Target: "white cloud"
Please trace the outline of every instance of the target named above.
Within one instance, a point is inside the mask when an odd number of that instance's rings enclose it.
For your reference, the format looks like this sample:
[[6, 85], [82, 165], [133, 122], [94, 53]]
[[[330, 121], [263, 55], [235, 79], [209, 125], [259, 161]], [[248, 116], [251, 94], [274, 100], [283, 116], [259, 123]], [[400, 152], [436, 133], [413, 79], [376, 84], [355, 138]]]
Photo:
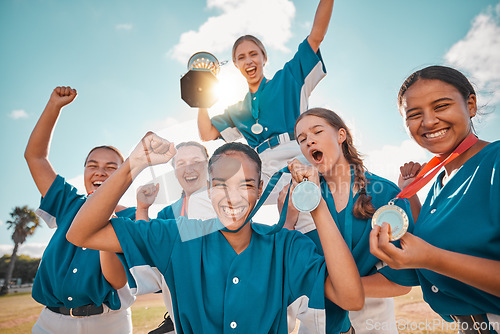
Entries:
[[4, 224], [4, 223], [1, 219], [0, 221], [0, 226], [3, 226]]
[[[46, 243], [34, 243], [26, 242], [19, 247], [17, 255], [25, 255], [29, 256], [33, 258], [41, 258], [45, 249], [47, 245]], [[0, 256], [6, 255], [11, 255], [14, 245], [12, 244], [0, 244]]]
[[29, 118], [29, 116], [26, 112], [25, 110], [13, 110], [8, 116], [13, 119], [15, 120], [20, 119]]
[[120, 31], [121, 30], [128, 31], [132, 30], [133, 26], [132, 24], [116, 24], [115, 27], [115, 29]]
[[67, 180], [67, 182], [76, 188], [80, 194], [86, 194], [86, 191], [84, 181], [84, 175], [82, 174], [78, 175], [77, 176]]
[[192, 54], [201, 50], [209, 50], [213, 53], [219, 53], [231, 49], [233, 42], [240, 36], [246, 34], [252, 34], [260, 38], [266, 46], [285, 52], [289, 51], [285, 45], [291, 36], [291, 25], [295, 12], [295, 7], [290, 0], [207, 0], [207, 8], [221, 11], [221, 15], [209, 17], [197, 30], [193, 30], [183, 33], [180, 38], [179, 43], [169, 50], [168, 55], [184, 64]]
[[463, 70], [469, 74], [469, 78], [477, 85], [481, 94], [485, 95], [486, 99], [483, 101], [493, 103], [500, 102], [500, 3], [494, 8], [490, 6], [486, 12], [478, 15], [474, 19], [471, 27], [466, 36], [452, 46], [445, 56], [445, 60], [452, 66]]
[[[367, 152], [365, 161], [365, 165], [369, 171], [377, 175], [385, 178], [397, 184], [399, 176], [399, 168], [405, 163], [411, 161], [422, 163], [426, 162], [431, 159], [431, 155], [412, 140], [404, 140], [399, 146], [389, 145], [384, 145], [381, 149]], [[430, 183], [418, 193], [422, 202], [427, 193], [431, 183]]]

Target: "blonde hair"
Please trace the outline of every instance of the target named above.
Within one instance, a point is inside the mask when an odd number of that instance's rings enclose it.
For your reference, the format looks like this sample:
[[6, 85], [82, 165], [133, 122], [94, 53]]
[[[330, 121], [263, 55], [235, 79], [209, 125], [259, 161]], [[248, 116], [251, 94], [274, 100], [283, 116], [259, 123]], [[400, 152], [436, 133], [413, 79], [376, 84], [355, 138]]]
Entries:
[[245, 35], [238, 38], [233, 45], [232, 52], [232, 58], [234, 63], [236, 60], [236, 50], [239, 45], [240, 44], [244, 41], [250, 41], [256, 44], [261, 50], [263, 54], [265, 62], [266, 60], [267, 62], [267, 53], [265, 48], [263, 44], [259, 39], [252, 35]]

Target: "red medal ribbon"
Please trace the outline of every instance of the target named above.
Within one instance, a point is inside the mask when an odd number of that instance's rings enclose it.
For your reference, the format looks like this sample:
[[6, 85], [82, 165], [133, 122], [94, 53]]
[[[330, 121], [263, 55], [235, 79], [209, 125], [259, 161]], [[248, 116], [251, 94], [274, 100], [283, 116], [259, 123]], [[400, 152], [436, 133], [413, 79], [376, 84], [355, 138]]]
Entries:
[[182, 205], [181, 212], [180, 216], [186, 217], [185, 207], [186, 205], [186, 200], [187, 196], [186, 195], [183, 199], [183, 203]]
[[456, 158], [475, 144], [479, 139], [471, 132], [460, 144], [447, 158], [442, 161], [436, 156], [431, 159], [427, 164], [419, 173], [416, 177], [415, 180], [402, 190], [395, 198], [409, 198], [413, 196], [431, 180], [438, 172], [441, 168]]

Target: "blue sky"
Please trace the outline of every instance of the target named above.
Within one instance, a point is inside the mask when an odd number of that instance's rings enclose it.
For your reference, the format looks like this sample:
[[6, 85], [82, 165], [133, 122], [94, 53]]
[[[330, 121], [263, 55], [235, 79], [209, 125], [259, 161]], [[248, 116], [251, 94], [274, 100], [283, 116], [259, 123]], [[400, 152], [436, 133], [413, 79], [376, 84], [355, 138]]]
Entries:
[[[0, 4], [0, 150], [2, 158], [0, 204], [0, 254], [11, 251], [12, 241], [5, 224], [14, 206], [28, 205], [33, 209], [38, 207], [40, 197], [22, 155], [28, 138], [53, 89], [59, 85], [70, 85], [78, 90], [79, 95], [73, 103], [64, 109], [57, 125], [51, 148], [50, 159], [57, 172], [81, 187], [84, 157], [92, 146], [110, 143], [127, 153], [147, 130], [154, 130], [175, 141], [198, 140], [195, 123], [196, 111], [189, 108], [180, 98], [179, 78], [186, 72], [186, 63], [192, 53], [204, 50], [214, 53], [221, 61], [230, 59], [231, 45], [238, 36], [248, 33], [261, 37], [268, 50], [269, 58], [265, 76], [271, 77], [292, 55], [310, 30], [318, 0], [262, 0], [118, 1], [2, 0]], [[397, 92], [404, 79], [415, 70], [431, 64], [448, 64], [462, 70], [475, 84], [479, 92], [479, 102], [486, 113], [476, 125], [480, 137], [490, 141], [499, 140], [500, 70], [500, 5], [498, 1], [442, 0], [400, 1], [336, 0], [330, 28], [321, 48], [328, 74], [311, 95], [310, 106], [328, 107], [342, 115], [353, 129], [356, 143], [371, 170], [394, 181], [400, 164], [408, 160], [425, 161], [430, 157], [409, 140], [395, 104]], [[221, 69], [219, 77], [225, 94], [211, 111], [213, 115], [222, 112], [225, 105], [238, 101], [245, 93], [245, 84], [230, 62]], [[23, 244], [21, 253], [40, 256], [53, 231], [45, 226]], [[133, 190], [124, 200], [124, 204], [133, 205]], [[208, 144], [210, 151], [222, 143], [218, 141]], [[166, 196], [162, 205], [173, 199]]]

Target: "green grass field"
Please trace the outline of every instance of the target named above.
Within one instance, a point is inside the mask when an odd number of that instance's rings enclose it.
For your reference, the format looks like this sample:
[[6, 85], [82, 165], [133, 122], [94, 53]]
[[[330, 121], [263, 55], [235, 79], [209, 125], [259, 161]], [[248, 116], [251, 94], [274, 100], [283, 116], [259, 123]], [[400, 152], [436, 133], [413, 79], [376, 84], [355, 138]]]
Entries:
[[[411, 292], [407, 295], [395, 298], [396, 304], [396, 319], [398, 323], [398, 328], [400, 333], [424, 334], [433, 333], [445, 333], [447, 334], [456, 333], [456, 330], [451, 330], [445, 325], [443, 326], [439, 316], [433, 312], [425, 302], [423, 302], [420, 288], [413, 288]], [[23, 334], [30, 333], [31, 329], [43, 307], [32, 299], [30, 293], [15, 293], [0, 297], [0, 333], [5, 334]], [[134, 334], [143, 334], [157, 327], [162, 320], [165, 310], [161, 294], [149, 294], [151, 295], [139, 296], [132, 307], [132, 319], [134, 327]], [[429, 324], [434, 324], [433, 330], [429, 330]]]

